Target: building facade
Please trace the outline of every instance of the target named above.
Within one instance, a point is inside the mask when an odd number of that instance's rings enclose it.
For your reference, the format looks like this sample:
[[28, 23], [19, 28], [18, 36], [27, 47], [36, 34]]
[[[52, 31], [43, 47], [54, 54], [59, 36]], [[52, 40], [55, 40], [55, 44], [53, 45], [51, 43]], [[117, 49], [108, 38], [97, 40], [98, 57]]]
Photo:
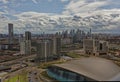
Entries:
[[40, 61], [44, 60], [42, 61], [52, 60], [58, 58], [59, 58], [61, 49], [61, 38], [55, 37], [53, 38], [48, 38], [50, 39], [46, 38], [48, 39], [42, 39], [39, 41], [37, 43], [36, 47], [37, 51], [37, 55], [36, 60]]
[[10, 23], [8, 25], [8, 37], [9, 49], [12, 49], [12, 45], [11, 44], [15, 43], [13, 42], [14, 40], [13, 41], [14, 37], [13, 29], [13, 25], [14, 24]]
[[20, 44], [20, 54], [23, 55], [25, 54], [25, 41], [21, 41]]
[[108, 42], [106, 41], [102, 41], [91, 39], [84, 39], [83, 43], [83, 47], [85, 54], [89, 54], [98, 55], [103, 55], [108, 54], [108, 47], [109, 49]]
[[23, 54], [26, 55], [31, 55], [31, 32], [27, 31], [25, 33], [25, 38], [23, 38], [25, 39], [21, 38], [20, 45], [20, 52], [23, 56]]
[[54, 56], [55, 55], [59, 55], [61, 50], [61, 38], [57, 37], [55, 37], [52, 39], [53, 51]]
[[57, 81], [64, 82], [75, 82], [88, 81], [96, 81], [87, 77], [74, 72], [64, 69], [60, 68], [56, 66], [50, 66], [52, 67], [48, 67], [47, 74], [51, 77], [57, 80]]
[[26, 55], [30, 55], [31, 53], [31, 32], [27, 31], [25, 33], [25, 53]]
[[48, 40], [43, 40], [38, 42], [37, 43], [37, 57], [38, 61], [47, 61], [49, 57], [50, 58], [52, 55], [52, 49], [53, 45], [52, 47], [52, 42]]
[[[93, 81], [91, 82], [98, 81], [120, 81], [120, 67], [113, 62], [113, 61], [102, 58], [96, 57], [89, 57], [85, 58], [82, 58], [74, 60], [69, 61], [64, 63], [59, 64], [55, 64], [48, 67], [47, 72], [47, 73], [49, 76], [50, 77], [56, 79], [57, 81], [64, 82], [74, 82], [89, 81]], [[104, 68], [104, 72], [103, 70]]]

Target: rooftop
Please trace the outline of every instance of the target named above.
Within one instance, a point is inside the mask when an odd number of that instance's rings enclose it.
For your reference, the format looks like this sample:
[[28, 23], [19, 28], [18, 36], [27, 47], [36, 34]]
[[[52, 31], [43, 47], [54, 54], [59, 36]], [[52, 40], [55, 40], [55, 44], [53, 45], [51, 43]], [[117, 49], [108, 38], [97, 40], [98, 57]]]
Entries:
[[81, 58], [76, 60], [72, 60], [68, 62], [61, 64], [55, 64], [55, 66], [68, 70], [72, 71], [74, 72], [85, 76], [98, 81], [120, 81], [120, 67], [115, 64], [115, 63], [110, 60], [109, 60], [102, 58], [94, 57], [90, 57], [88, 58]]

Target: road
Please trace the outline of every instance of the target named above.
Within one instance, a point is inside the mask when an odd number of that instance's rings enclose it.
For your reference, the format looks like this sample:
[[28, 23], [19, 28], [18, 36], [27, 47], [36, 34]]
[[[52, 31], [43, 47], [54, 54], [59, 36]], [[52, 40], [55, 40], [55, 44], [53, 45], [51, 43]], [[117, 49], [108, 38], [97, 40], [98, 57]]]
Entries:
[[37, 72], [35, 71], [31, 71], [30, 73], [29, 71], [28, 77], [28, 81], [31, 82], [39, 82], [37, 75]]
[[37, 55], [31, 55], [29, 56], [28, 56], [17, 59], [5, 62], [0, 63], [0, 65], [7, 65], [17, 62], [27, 59], [33, 58]]
[[[38, 69], [34, 63], [24, 61], [24, 60], [33, 58], [37, 55], [32, 55], [30, 56], [29, 56], [21, 58], [14, 60], [0, 63], [2, 65], [10, 65], [11, 63], [11, 65], [16, 62], [16, 63], [19, 62], [25, 63], [29, 66], [28, 67], [22, 68], [14, 72], [12, 72], [6, 75], [2, 78], [2, 81], [9, 78], [14, 76], [20, 73], [24, 70], [26, 70], [28, 73], [27, 78], [28, 76], [28, 82], [44, 82], [43, 79], [45, 78], [41, 79], [40, 74], [43, 70], [42, 69]], [[29, 74], [29, 72], [30, 72], [30, 73]]]
[[16, 75], [20, 73], [24, 70], [29, 69], [29, 67], [24, 67], [26, 68], [23, 68], [14, 72], [12, 72], [8, 74], [3, 77], [2, 78], [2, 82], [6, 79], [7, 79]]
[[29, 70], [28, 77], [28, 82], [43, 82], [43, 80], [41, 80], [39, 76], [40, 70], [38, 72], [38, 69], [34, 67], [33, 67]]

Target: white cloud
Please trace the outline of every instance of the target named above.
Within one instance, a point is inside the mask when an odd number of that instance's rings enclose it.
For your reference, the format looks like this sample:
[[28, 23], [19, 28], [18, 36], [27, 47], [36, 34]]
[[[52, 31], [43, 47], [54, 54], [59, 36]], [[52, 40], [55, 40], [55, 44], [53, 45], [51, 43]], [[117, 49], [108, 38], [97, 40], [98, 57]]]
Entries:
[[0, 0], [0, 2], [4, 2], [2, 3], [6, 4], [10, 1], [8, 0]]
[[44, 13], [32, 12], [22, 12], [24, 13], [13, 15], [19, 18], [24, 18], [22, 19], [31, 18], [42, 16], [48, 16], [53, 14], [51, 13]]
[[38, 3], [37, 0], [32, 0], [36, 5]]
[[[119, 29], [120, 25], [120, 15], [118, 17], [112, 17], [111, 14], [115, 14], [115, 16], [117, 16], [116, 14], [120, 14], [120, 9], [112, 6], [116, 6], [117, 5], [112, 5], [109, 7], [112, 7], [111, 9], [109, 8], [108, 9], [102, 8], [101, 7], [109, 6], [112, 3], [113, 0], [60, 0], [63, 2], [69, 1], [70, 3], [65, 6], [65, 10], [62, 15], [60, 14], [46, 13], [30, 12], [24, 12], [19, 14], [13, 15], [18, 18], [14, 20], [7, 19], [2, 15], [8, 14], [6, 10], [6, 12], [0, 12], [0, 32], [6, 32], [7, 26], [8, 23], [11, 22], [14, 24], [15, 30], [16, 32], [20, 32], [22, 33], [26, 30], [28, 30], [32, 32], [38, 33], [41, 31], [57, 31], [65, 29], [77, 28], [86, 29], [90, 27], [97, 30], [110, 30]], [[38, 3], [42, 0], [32, 0], [33, 2], [37, 4]], [[0, 8], [5, 8], [5, 9], [10, 11], [13, 12], [12, 9], [7, 9], [6, 5], [3, 7]], [[79, 19], [72, 17], [74, 16], [72, 15], [77, 15], [78, 17], [81, 16], [81, 18]], [[9, 0], [0, 0], [1, 1], [7, 1]], [[75, 21], [73, 19], [75, 19], [79, 21]], [[25, 0], [20, 0], [23, 1], [27, 1]], [[120, 6], [117, 3], [118, 7]], [[47, 1], [51, 1], [53, 0], [49, 0]], [[12, 0], [14, 1], [16, 0]], [[3, 2], [5, 3], [7, 2]], [[115, 2], [114, 4], [116, 4]], [[98, 22], [98, 26], [97, 24]]]
[[[6, 28], [7, 30], [7, 24], [10, 22], [14, 24], [14, 31], [17, 33], [25, 33], [23, 32], [27, 30], [30, 31], [34, 33], [47, 32], [52, 32], [59, 31], [67, 29], [67, 30], [75, 28], [77, 28], [75, 29], [79, 28], [83, 30], [85, 29], [85, 30], [89, 28], [90, 27], [91, 27], [97, 31], [102, 30], [109, 30], [107, 31], [111, 30], [111, 32], [115, 32], [114, 29], [119, 29], [120, 24], [119, 20], [120, 22], [120, 14], [117, 15], [118, 11], [115, 15], [115, 12], [113, 17], [112, 18], [111, 12], [117, 11], [116, 10], [115, 8], [113, 11], [112, 9], [110, 13], [106, 13], [105, 15], [103, 14], [98, 14], [101, 12], [97, 12], [91, 16], [83, 17], [79, 18], [79, 14], [78, 16], [77, 14], [78, 17], [76, 17], [68, 15], [69, 16], [63, 15], [54, 15], [50, 13], [50, 14], [43, 13], [31, 12], [25, 12], [20, 14], [16, 14], [17, 19], [13, 20], [8, 19], [4, 19], [1, 15], [0, 18], [0, 32], [5, 33], [7, 33]], [[105, 10], [102, 12], [106, 12], [108, 10]], [[114, 16], [118, 16], [119, 17], [114, 17]]]
[[82, 13], [86, 13], [97, 10], [98, 8], [108, 4], [107, 1], [108, 0], [71, 0], [69, 4], [67, 6], [66, 4], [65, 11], [64, 10], [63, 14], [73, 14]]
[[99, 12], [102, 14], [104, 14], [102, 12], [106, 13], [110, 13], [111, 12], [112, 14], [114, 10], [115, 11], [117, 12], [114, 12], [114, 13], [119, 12], [120, 8], [120, 3], [119, 5], [120, 1], [120, 0], [68, 0], [70, 1], [69, 4], [66, 5], [63, 12], [61, 12], [65, 15], [70, 15], [81, 14], [88, 15]]
[[66, 2], [71, 0], [61, 0], [61, 2]]
[[4, 12], [0, 12], [0, 15], [5, 14]]

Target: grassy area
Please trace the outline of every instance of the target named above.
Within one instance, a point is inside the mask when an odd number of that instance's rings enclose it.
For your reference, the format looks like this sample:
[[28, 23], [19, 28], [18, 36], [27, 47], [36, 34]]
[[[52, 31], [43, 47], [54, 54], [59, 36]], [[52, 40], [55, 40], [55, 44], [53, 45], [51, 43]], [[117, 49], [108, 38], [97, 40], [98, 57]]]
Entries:
[[52, 77], [48, 76], [47, 72], [45, 71], [44, 71], [40, 74], [47, 79], [55, 81], [54, 80]]
[[120, 61], [115, 61], [115, 62], [119, 67], [120, 65]]
[[58, 64], [66, 62], [65, 61], [60, 59], [59, 60], [51, 61], [43, 63], [42, 62], [38, 68], [46, 69], [47, 67], [52, 65], [53, 64]]
[[77, 54], [73, 52], [70, 52], [66, 54], [68, 56], [74, 58], [80, 58], [82, 56], [79, 54]]
[[58, 82], [58, 81], [48, 75], [46, 71], [44, 71], [40, 74], [47, 79], [48, 79], [52, 82]]
[[11, 77], [4, 81], [5, 82], [28, 82], [27, 76], [27, 72], [23, 71], [22, 72], [12, 77]]

